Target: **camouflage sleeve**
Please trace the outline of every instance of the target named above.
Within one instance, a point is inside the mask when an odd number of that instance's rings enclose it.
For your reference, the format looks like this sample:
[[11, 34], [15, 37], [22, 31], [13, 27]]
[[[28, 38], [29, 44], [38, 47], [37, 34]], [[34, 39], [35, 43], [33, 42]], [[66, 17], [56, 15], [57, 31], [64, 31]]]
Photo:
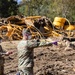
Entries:
[[40, 41], [35, 40], [31, 40], [31, 42], [29, 39], [28, 43], [28, 47], [31, 47], [29, 48], [34, 47], [38, 47], [51, 45], [51, 43], [50, 42], [46, 42], [45, 39]]
[[42, 40], [39, 42], [38, 43], [39, 48], [41, 46], [45, 46], [52, 45], [52, 43], [50, 42], [48, 42], [44, 39], [45, 40]]
[[56, 45], [58, 45], [58, 41], [54, 41], [50, 42], [52, 41], [47, 41], [47, 39], [43, 39], [39, 41], [41, 42], [38, 43], [38, 46], [49, 46], [53, 44]]
[[0, 55], [6, 55], [6, 51], [5, 53], [0, 52]]
[[48, 46], [53, 45], [51, 44], [57, 45], [57, 41], [51, 42], [49, 42], [44, 39], [43, 40], [37, 41], [38, 40], [33, 40], [28, 42], [28, 47], [39, 47], [44, 46]]
[[37, 44], [37, 40], [28, 40], [27, 45], [28, 47], [32, 48], [33, 47], [37, 47], [38, 43]]

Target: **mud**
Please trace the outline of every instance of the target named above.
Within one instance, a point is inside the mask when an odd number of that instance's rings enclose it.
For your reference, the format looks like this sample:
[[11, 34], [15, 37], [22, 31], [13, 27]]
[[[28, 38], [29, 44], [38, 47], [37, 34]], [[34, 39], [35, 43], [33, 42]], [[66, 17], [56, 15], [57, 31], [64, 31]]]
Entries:
[[[66, 48], [66, 47], [65, 43], [64, 45], [57, 45], [59, 46], [52, 45], [54, 46], [39, 47], [34, 49], [34, 75], [75, 75], [75, 49], [73, 48], [74, 46], [71, 48], [64, 49]], [[17, 49], [16, 47], [19, 41], [15, 41], [11, 42], [3, 42], [3, 43], [2, 45], [4, 50], [6, 51], [10, 50], [14, 50], [14, 53], [8, 56], [4, 56], [5, 60], [4, 69], [5, 69], [4, 71], [5, 75], [16, 75], [16, 74], [18, 70], [18, 65], [17, 67], [18, 63], [17, 53]]]

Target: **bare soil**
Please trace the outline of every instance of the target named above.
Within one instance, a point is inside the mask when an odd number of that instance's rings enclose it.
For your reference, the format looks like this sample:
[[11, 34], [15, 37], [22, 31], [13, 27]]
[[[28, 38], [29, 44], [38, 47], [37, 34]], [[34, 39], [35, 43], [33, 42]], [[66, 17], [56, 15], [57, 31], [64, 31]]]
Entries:
[[[34, 49], [34, 75], [75, 75], [75, 52], [74, 48], [68, 49], [65, 50], [65, 46], [66, 48], [65, 44], [64, 46], [60, 45], [57, 46], [53, 45], [54, 46], [39, 47]], [[12, 41], [10, 42], [9, 40], [8, 42], [4, 42], [3, 41], [2, 46], [5, 51], [14, 50], [14, 53], [8, 56], [4, 56], [5, 60], [4, 67], [4, 71], [5, 75], [16, 75], [16, 74], [18, 70], [18, 66], [16, 65], [18, 65], [17, 50], [17, 45], [19, 41]]]

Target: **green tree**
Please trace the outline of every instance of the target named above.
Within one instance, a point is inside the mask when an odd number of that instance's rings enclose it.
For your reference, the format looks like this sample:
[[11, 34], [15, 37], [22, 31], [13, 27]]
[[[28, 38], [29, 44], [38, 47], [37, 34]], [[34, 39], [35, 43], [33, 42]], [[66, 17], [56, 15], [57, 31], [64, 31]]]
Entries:
[[71, 1], [73, 0], [52, 0], [52, 4], [48, 7], [51, 7], [49, 8], [51, 12], [50, 13], [52, 18], [56, 16], [64, 17], [70, 20], [70, 21], [74, 21], [75, 19], [75, 14], [74, 16], [75, 10], [74, 11], [75, 5], [75, 3], [74, 5], [75, 1], [75, 0]]
[[12, 15], [16, 15], [17, 13], [17, 2], [13, 0], [0, 0], [0, 17], [7, 17]]
[[74, 5], [75, 1], [75, 0], [71, 1], [73, 0], [22, 0], [23, 6], [21, 6], [19, 10], [20, 10], [20, 14], [22, 11], [22, 14], [27, 16], [34, 15], [38, 15], [50, 17], [53, 21], [54, 17], [58, 16], [67, 18], [68, 19], [71, 21], [74, 21], [75, 19], [75, 14], [74, 16], [75, 10], [74, 11], [75, 5], [75, 3]]
[[21, 9], [22, 11], [22, 7], [24, 10], [24, 15], [30, 15], [28, 16], [33, 15], [46, 15], [46, 14], [48, 11], [48, 7], [50, 0], [23, 0], [22, 4], [23, 2], [24, 4], [24, 5], [20, 7], [19, 8], [19, 9], [22, 13]]

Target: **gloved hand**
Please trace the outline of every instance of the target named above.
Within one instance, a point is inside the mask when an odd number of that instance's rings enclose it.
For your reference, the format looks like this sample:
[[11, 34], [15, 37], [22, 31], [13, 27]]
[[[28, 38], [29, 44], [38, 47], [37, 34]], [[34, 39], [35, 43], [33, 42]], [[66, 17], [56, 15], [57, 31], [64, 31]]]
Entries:
[[56, 41], [55, 42], [51, 42], [53, 43], [51, 44], [58, 45], [58, 42]]
[[9, 55], [13, 53], [13, 51], [9, 51], [5, 53], [5, 55]]

